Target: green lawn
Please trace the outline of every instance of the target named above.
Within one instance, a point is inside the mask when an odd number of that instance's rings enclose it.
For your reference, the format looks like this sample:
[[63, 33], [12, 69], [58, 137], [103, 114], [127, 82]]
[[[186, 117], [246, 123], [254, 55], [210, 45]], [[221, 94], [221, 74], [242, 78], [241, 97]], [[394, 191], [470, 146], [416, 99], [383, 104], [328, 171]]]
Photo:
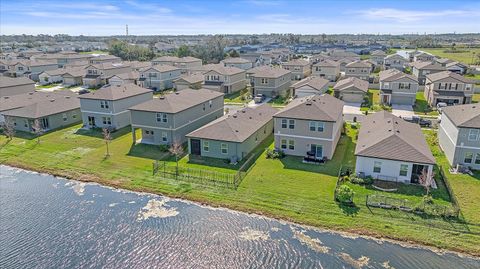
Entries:
[[[447, 58], [452, 60], [461, 62], [467, 64], [472, 64], [473, 56], [475, 55], [479, 55], [480, 53], [480, 48], [457, 48], [457, 50], [462, 52], [457, 53], [445, 52], [445, 50], [449, 50], [452, 48], [419, 48], [419, 50], [431, 53], [432, 54], [442, 58]], [[475, 54], [472, 53], [475, 52]]]
[[97, 50], [93, 50], [95, 51], [81, 52], [79, 53], [82, 54], [108, 54], [110, 53], [106, 50], [107, 51]]
[[236, 93], [226, 94], [224, 97], [224, 102], [227, 103], [248, 103], [250, 100], [247, 98], [250, 94], [249, 88], [245, 88], [245, 89], [235, 92]]
[[[15, 138], [8, 142], [4, 136], [0, 137], [0, 162], [82, 180], [92, 180], [105, 184], [123, 188], [164, 194], [244, 211], [253, 212], [315, 226], [344, 231], [357, 232], [374, 236], [413, 241], [444, 248], [463, 251], [480, 255], [480, 217], [475, 217], [475, 199], [466, 199], [478, 193], [478, 180], [474, 183], [472, 178], [451, 179], [461, 205], [467, 224], [436, 218], [425, 218], [409, 213], [379, 209], [368, 209], [361, 199], [362, 191], [357, 189], [356, 203], [357, 207], [352, 208], [340, 206], [334, 202], [333, 195], [338, 171], [341, 165], [354, 166], [355, 131], [348, 127], [348, 135], [341, 137], [333, 159], [322, 165], [303, 164], [300, 157], [287, 157], [279, 160], [266, 159], [264, 153], [257, 159], [250, 172], [244, 179], [237, 190], [200, 185], [172, 180], [161, 179], [152, 176], [152, 160], [167, 157], [158, 147], [142, 145], [132, 146], [131, 134], [128, 127], [113, 134], [114, 138], [110, 145], [111, 157], [105, 158], [105, 145], [99, 133], [78, 131], [79, 125], [46, 134], [42, 137], [39, 145], [35, 139]], [[224, 163], [216, 163], [214, 167], [207, 167], [209, 160], [204, 163], [192, 163], [185, 157], [180, 160], [180, 166], [196, 167], [231, 173], [235, 169]], [[415, 199], [416, 195], [408, 194]], [[261, 145], [258, 150], [264, 150]]]
[[416, 101], [414, 106], [413, 107], [415, 114], [424, 115], [437, 116], [439, 115], [438, 111], [432, 109], [427, 102], [424, 96], [424, 93], [422, 92], [417, 92], [416, 97]]
[[57, 83], [51, 83], [53, 84], [41, 85], [36, 85], [35, 88], [40, 89], [44, 89], [51, 88], [61, 85]]
[[478, 94], [474, 94], [472, 98], [472, 101], [476, 103], [480, 102], [480, 94], [476, 93]]

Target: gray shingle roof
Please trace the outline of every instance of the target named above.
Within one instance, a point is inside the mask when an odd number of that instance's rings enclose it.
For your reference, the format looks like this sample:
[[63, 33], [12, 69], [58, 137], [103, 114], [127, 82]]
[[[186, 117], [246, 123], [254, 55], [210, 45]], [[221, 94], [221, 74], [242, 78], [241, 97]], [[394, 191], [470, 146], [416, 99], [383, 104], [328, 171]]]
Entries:
[[379, 79], [380, 81], [389, 82], [395, 81], [402, 78], [407, 78], [412, 80], [416, 82], [417, 80], [417, 78], [411, 75], [405, 73], [396, 69], [387, 69], [389, 70], [384, 70], [379, 73]]
[[234, 142], [243, 142], [257, 131], [263, 126], [273, 119], [273, 115], [278, 111], [266, 103], [255, 108], [248, 107], [238, 111], [232, 115], [226, 115], [188, 134], [187, 137]]
[[87, 99], [108, 100], [118, 100], [134, 96], [152, 92], [152, 90], [140, 87], [131, 83], [120, 85], [108, 85], [98, 90], [79, 96], [80, 99]]
[[368, 115], [362, 122], [354, 155], [375, 158], [418, 163], [435, 164], [435, 159], [432, 154], [419, 125], [407, 122], [386, 111], [383, 111]]
[[159, 112], [168, 113], [177, 113], [184, 110], [206, 102], [213, 99], [223, 96], [224, 94], [216, 91], [205, 89], [191, 90], [193, 89], [185, 89], [177, 92], [164, 95], [158, 98], [154, 98], [148, 101], [134, 106], [128, 109], [139, 111]]
[[370, 68], [371, 66], [368, 62], [362, 61], [353, 61], [355, 62], [351, 62], [347, 64], [346, 63], [346, 67], [353, 68], [351, 67], [356, 68]]
[[451, 106], [443, 108], [442, 113], [442, 118], [444, 115], [447, 117], [458, 127], [469, 128], [480, 128], [480, 104], [467, 104], [465, 105], [461, 105]]
[[375, 50], [370, 53], [372, 56], [386, 56], [386, 53], [384, 51], [380, 50]]
[[26, 118], [35, 119], [68, 111], [80, 108], [80, 104], [79, 100], [77, 96], [65, 95], [56, 95], [47, 100], [44, 100], [30, 104], [25, 106], [3, 112], [4, 116], [12, 116]]
[[445, 66], [444, 68], [441, 64], [434, 62], [427, 62], [418, 61], [411, 63], [411, 66], [417, 69], [421, 69], [436, 70], [445, 70]]
[[284, 65], [287, 66], [306, 66], [310, 64], [307, 60], [299, 59], [295, 59], [288, 62], [282, 64]]
[[34, 92], [32, 88], [32, 92], [25, 93], [9, 96], [0, 97], [0, 111], [4, 111], [26, 106], [39, 102], [54, 99], [58, 99], [63, 96], [67, 96], [76, 97], [76, 94], [68, 90], [51, 92], [45, 92], [35, 91]]
[[175, 82], [184, 80], [182, 81], [184, 81], [191, 84], [195, 83], [199, 83], [204, 81], [204, 75], [200, 73], [193, 73], [191, 74], [179, 76], [181, 77], [173, 81]]
[[203, 66], [202, 69], [205, 73], [211, 71], [213, 71], [219, 74], [224, 75], [233, 75], [245, 72], [245, 70], [235, 67], [227, 67], [221, 64], [209, 64]]
[[247, 63], [251, 63], [252, 62], [248, 60], [243, 58], [237, 57], [230, 57], [232, 58], [227, 58], [223, 60], [224, 63], [235, 64]]
[[354, 87], [364, 92], [368, 92], [369, 82], [364, 80], [359, 79], [355, 77], [348, 77], [350, 78], [346, 78], [339, 81], [335, 84], [334, 89], [336, 91], [340, 91], [348, 89], [352, 87]]
[[284, 118], [288, 118], [323, 121], [330, 122], [334, 122], [342, 115], [343, 111], [344, 102], [328, 94], [321, 95], [316, 95], [308, 96], [301, 98], [296, 98], [291, 102], [283, 109], [274, 115], [275, 117]]
[[145, 72], [151, 69], [155, 70], [156, 71], [161, 73], [164, 72], [168, 72], [178, 70], [180, 69], [174, 66], [169, 65], [159, 64], [160, 65], [156, 65], [139, 70], [142, 72]]
[[311, 77], [307, 77], [293, 84], [291, 87], [295, 89], [305, 86], [309, 86], [315, 89], [320, 91], [321, 90], [329, 83], [329, 81], [323, 78], [315, 76], [309, 76]]
[[[0, 76], [0, 88], [5, 87], [10, 87], [24, 85], [32, 84], [33, 85], [36, 83], [30, 79], [26, 77], [9, 78], [9, 77]], [[33, 87], [32, 90], [34, 90]]]
[[432, 74], [428, 74], [426, 77], [432, 82], [433, 82], [446, 79], [452, 82], [459, 82], [471, 84], [474, 84], [475, 82], [456, 73], [448, 71], [443, 71], [441, 72], [434, 73]]
[[264, 67], [256, 69], [252, 76], [256, 77], [267, 78], [278, 78], [287, 74], [291, 73], [291, 71], [282, 68], [274, 67]]
[[323, 60], [313, 65], [313, 66], [326, 67], [336, 67], [340, 66], [340, 63], [332, 60], [326, 59], [327, 60]]

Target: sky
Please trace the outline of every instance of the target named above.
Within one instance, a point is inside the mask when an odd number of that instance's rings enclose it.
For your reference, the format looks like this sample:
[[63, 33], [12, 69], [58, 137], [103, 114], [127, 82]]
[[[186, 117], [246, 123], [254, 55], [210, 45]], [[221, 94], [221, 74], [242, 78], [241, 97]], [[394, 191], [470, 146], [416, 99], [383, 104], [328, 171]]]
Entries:
[[128, 24], [130, 35], [180, 35], [203, 34], [253, 34], [276, 33], [317, 34], [339, 34], [343, 33], [356, 34], [452, 33], [480, 33], [480, 1], [461, 0], [453, 1], [422, 1], [418, 0], [388, 1], [358, 1], [272, 0], [199, 0], [195, 1], [169, 0], [152, 1], [148, 0], [103, 1], [99, 0], [66, 1], [51, 0], [0, 0], [0, 34], [6, 35], [19, 34], [120, 35], [125, 34], [125, 25]]

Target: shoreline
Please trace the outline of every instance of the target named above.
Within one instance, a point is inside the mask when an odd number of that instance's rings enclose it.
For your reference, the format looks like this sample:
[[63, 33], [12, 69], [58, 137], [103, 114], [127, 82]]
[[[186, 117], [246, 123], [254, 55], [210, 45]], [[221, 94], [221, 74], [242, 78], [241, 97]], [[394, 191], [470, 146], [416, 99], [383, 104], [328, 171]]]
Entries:
[[0, 164], [6, 166], [27, 171], [58, 177], [66, 180], [73, 181], [97, 184], [104, 187], [133, 192], [139, 194], [141, 193], [161, 196], [187, 203], [192, 203], [196, 205], [214, 210], [226, 210], [255, 217], [268, 218], [279, 222], [314, 230], [321, 232], [326, 232], [336, 234], [345, 237], [354, 239], [359, 237], [377, 242], [387, 242], [408, 248], [425, 249], [436, 253], [440, 255], [447, 253], [456, 255], [463, 258], [463, 257], [480, 260], [480, 253], [471, 252], [460, 249], [452, 249], [442, 248], [419, 241], [386, 236], [367, 230], [340, 229], [336, 230], [329, 227], [315, 226], [308, 223], [296, 221], [295, 219], [283, 217], [278, 215], [246, 207], [234, 206], [222, 203], [215, 203], [202, 199], [195, 199], [187, 198], [182, 195], [171, 195], [141, 187], [137, 188], [130, 188], [121, 185], [121, 182], [108, 180], [95, 176], [81, 174], [73, 175], [77, 173], [66, 173], [61, 170], [49, 169], [32, 167], [22, 164], [4, 162]]

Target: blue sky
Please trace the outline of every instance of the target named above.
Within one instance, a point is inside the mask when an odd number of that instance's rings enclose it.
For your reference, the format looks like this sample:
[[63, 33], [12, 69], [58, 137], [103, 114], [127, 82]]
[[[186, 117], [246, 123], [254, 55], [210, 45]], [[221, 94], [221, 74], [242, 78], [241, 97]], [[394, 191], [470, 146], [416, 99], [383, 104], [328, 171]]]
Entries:
[[326, 34], [339, 33], [389, 33], [394, 34], [411, 33], [480, 32], [480, 2], [464, 0], [460, 1], [343, 1], [325, 1], [303, 0], [293, 1], [255, 0], [169, 1], [130, 0], [122, 1], [95, 1], [85, 0], [81, 1], [35, 0], [31, 1], [21, 0], [0, 0], [0, 34], [31, 34], [110, 35], [125, 34], [125, 24], [129, 25], [129, 34], [140, 35], [183, 34], [220, 34], [231, 33], [250, 34], [273, 33]]

